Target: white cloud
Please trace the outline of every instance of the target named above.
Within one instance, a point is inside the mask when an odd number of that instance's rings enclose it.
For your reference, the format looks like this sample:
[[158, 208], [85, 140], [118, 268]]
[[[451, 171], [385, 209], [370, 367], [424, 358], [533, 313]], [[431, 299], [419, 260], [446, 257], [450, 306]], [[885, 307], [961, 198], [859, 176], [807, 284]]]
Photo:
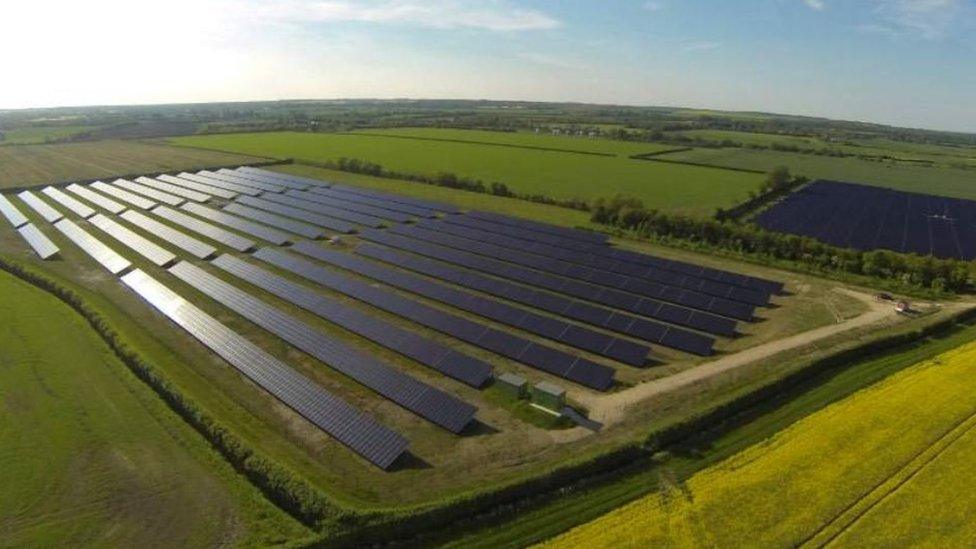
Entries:
[[928, 39], [942, 38], [959, 18], [964, 6], [964, 0], [875, 0], [877, 12], [887, 25], [904, 33], [922, 37]]
[[646, 11], [655, 12], [663, 10], [665, 6], [664, 2], [652, 0], [647, 0], [649, 1], [644, 2], [643, 7]]
[[826, 3], [822, 0], [803, 0], [804, 4], [810, 8], [819, 11], [823, 11], [826, 7]]

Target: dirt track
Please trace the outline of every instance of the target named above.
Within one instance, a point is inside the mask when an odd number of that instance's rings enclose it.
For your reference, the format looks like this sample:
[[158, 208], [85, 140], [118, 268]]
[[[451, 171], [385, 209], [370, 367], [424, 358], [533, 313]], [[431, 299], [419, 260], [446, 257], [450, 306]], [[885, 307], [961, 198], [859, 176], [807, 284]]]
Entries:
[[681, 387], [694, 384], [728, 371], [789, 350], [802, 347], [811, 343], [851, 330], [876, 323], [898, 315], [891, 304], [876, 301], [871, 295], [839, 288], [835, 290], [862, 301], [868, 306], [868, 311], [858, 316], [839, 323], [818, 328], [731, 354], [668, 377], [644, 383], [632, 388], [608, 395], [573, 395], [589, 410], [591, 418], [608, 426], [622, 419], [628, 407], [641, 403], [657, 395], [669, 392]]

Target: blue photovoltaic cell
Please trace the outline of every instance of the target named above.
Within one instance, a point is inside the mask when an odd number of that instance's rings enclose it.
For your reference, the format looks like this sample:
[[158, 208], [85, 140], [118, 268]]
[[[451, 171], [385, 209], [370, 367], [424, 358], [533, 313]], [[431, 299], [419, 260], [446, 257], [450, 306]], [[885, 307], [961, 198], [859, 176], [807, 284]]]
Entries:
[[263, 389], [340, 442], [378, 467], [386, 470], [407, 450], [408, 442], [403, 436], [378, 423], [367, 414], [351, 406], [216, 320], [138, 269], [122, 277], [123, 282], [151, 305]]
[[323, 185], [327, 186], [330, 185], [326, 182], [314, 179], [278, 172], [271, 171], [249, 166], [240, 166], [237, 170], [245, 173], [261, 175], [261, 176], [270, 177], [276, 180], [281, 179], [305, 185]]
[[[304, 241], [294, 245], [292, 249], [314, 258], [384, 283], [484, 317], [489, 319], [552, 339], [561, 343], [629, 364], [639, 366], [644, 364], [650, 349], [645, 345], [619, 339], [613, 336], [570, 324], [564, 321], [543, 316], [525, 309], [385, 267], [345, 253], [325, 249], [311, 242]], [[558, 326], [552, 331], [538, 329], [537, 320], [546, 320]]]
[[151, 211], [157, 216], [195, 232], [240, 252], [245, 252], [255, 247], [255, 243], [248, 239], [204, 221], [164, 206], [159, 206]]
[[143, 197], [130, 192], [115, 186], [109, 185], [101, 181], [97, 181], [89, 185], [89, 187], [100, 192], [127, 203], [131, 205], [144, 210], [148, 210], [156, 206], [156, 203]]
[[286, 195], [268, 194], [257, 200], [265, 200], [270, 201], [291, 207], [305, 210], [328, 217], [371, 227], [380, 227], [388, 224], [385, 219], [329, 206], [316, 202], [301, 198]]
[[384, 321], [357, 309], [321, 295], [311, 289], [293, 282], [228, 254], [224, 254], [214, 260], [213, 265], [274, 295], [393, 351], [404, 355], [439, 372], [476, 388], [480, 388], [491, 378], [492, 370], [490, 365], [473, 357], [461, 353], [446, 346]]
[[409, 222], [412, 218], [412, 216], [382, 208], [351, 202], [345, 200], [333, 198], [319, 193], [292, 190], [286, 192], [286, 195], [292, 197], [339, 209], [362, 214], [393, 222], [404, 223]]
[[23, 191], [17, 195], [20, 199], [49, 223], [53, 223], [64, 217], [63, 215], [30, 191]]
[[249, 207], [236, 203], [230, 203], [223, 207], [224, 211], [250, 219], [300, 235], [312, 239], [316, 239], [321, 237], [325, 234], [323, 230], [313, 225], [281, 216], [272, 213]]
[[144, 185], [123, 179], [116, 179], [111, 184], [117, 186], [159, 202], [172, 206], [178, 206], [187, 200], [180, 196], [164, 192], [154, 188]]
[[87, 188], [77, 184], [72, 184], [66, 187], [68, 190], [101, 208], [113, 214], [118, 214], [125, 210], [125, 206], [105, 196], [95, 192]]
[[320, 267], [305, 260], [272, 248], [263, 248], [254, 253], [255, 258], [289, 271], [333, 290], [474, 345], [510, 358], [530, 366], [598, 390], [608, 390], [613, 384], [614, 370], [581, 357], [532, 342], [402, 296], [396, 293]]
[[186, 203], [182, 209], [199, 216], [234, 229], [246, 234], [259, 238], [277, 245], [282, 245], [299, 240], [296, 236], [256, 223], [242, 219], [224, 212], [193, 203]]
[[308, 190], [312, 193], [321, 195], [351, 203], [362, 204], [400, 213], [415, 217], [426, 218], [436, 218], [438, 211], [413, 205], [400, 203], [382, 199], [335, 190], [327, 187], [314, 187]]
[[236, 178], [238, 180], [264, 182], [273, 184], [290, 189], [305, 190], [312, 186], [310, 184], [304, 183], [300, 183], [286, 179], [257, 174], [223, 168], [215, 172], [224, 176]]
[[308, 324], [271, 306], [196, 266], [184, 261], [170, 268], [169, 272], [201, 292], [299, 349], [397, 404], [454, 433], [459, 433], [473, 420], [476, 408], [443, 391], [435, 388], [393, 368], [361, 350], [317, 330]]
[[533, 231], [552, 234], [563, 237], [580, 241], [601, 244], [605, 244], [608, 238], [605, 234], [566, 228], [510, 216], [488, 212], [474, 210], [467, 213], [466, 215], [504, 225], [507, 225]]
[[0, 194], [0, 211], [14, 228], [18, 228], [28, 223], [28, 219], [19, 211], [19, 209], [4, 196]]
[[69, 196], [59, 189], [50, 186], [43, 189], [42, 192], [52, 199], [82, 218], [88, 218], [92, 216], [96, 213], [93, 209], [73, 198]]
[[197, 172], [198, 175], [212, 179], [228, 182], [232, 184], [244, 186], [264, 191], [278, 193], [283, 192], [287, 188], [278, 184], [262, 181], [251, 180], [205, 170]]
[[236, 201], [237, 203], [293, 218], [316, 226], [321, 227], [342, 233], [351, 233], [356, 231], [355, 226], [350, 223], [318, 214], [313, 212], [275, 202], [247, 196], [241, 196]]
[[131, 263], [110, 248], [68, 219], [62, 219], [53, 225], [66, 237], [113, 274], [119, 274], [130, 267]]
[[386, 201], [417, 206], [442, 213], [456, 214], [461, 212], [456, 206], [444, 203], [418, 199], [364, 188], [344, 185], [336, 185], [334, 184], [329, 187], [337, 192], [365, 196]]
[[160, 246], [101, 214], [99, 214], [89, 219], [90, 223], [115, 239], [146, 258], [157, 266], [167, 266], [176, 260], [176, 256]]
[[31, 222], [17, 229], [19, 233], [40, 258], [40, 259], [45, 260], [53, 256], [59, 252], [59, 248], [34, 225]]
[[173, 195], [198, 202], [207, 202], [212, 199], [211, 195], [177, 185], [143, 176], [135, 178], [135, 182], [154, 189]]
[[166, 174], [155, 176], [158, 180], [202, 193], [226, 199], [232, 199], [238, 195], [238, 193], [221, 188], [209, 185], [195, 181]]
[[177, 177], [204, 184], [211, 187], [215, 187], [236, 193], [252, 196], [259, 196], [263, 191], [253, 187], [231, 183], [227, 181], [185, 172], [180, 172]]
[[133, 210], [127, 210], [120, 217], [152, 235], [181, 249], [188, 252], [197, 258], [204, 259], [208, 258], [216, 253], [217, 249], [166, 225]]

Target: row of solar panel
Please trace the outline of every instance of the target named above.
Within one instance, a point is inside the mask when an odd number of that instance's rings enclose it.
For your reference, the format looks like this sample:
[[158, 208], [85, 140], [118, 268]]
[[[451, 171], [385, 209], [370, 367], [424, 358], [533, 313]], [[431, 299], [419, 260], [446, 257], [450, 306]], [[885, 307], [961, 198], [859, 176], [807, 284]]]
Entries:
[[502, 280], [497, 279], [475, 272], [452, 268], [446, 265], [370, 244], [362, 244], [355, 250], [359, 254], [406, 269], [552, 313], [646, 341], [701, 355], [710, 355], [715, 341], [711, 337], [649, 320], [576, 301]]
[[291, 249], [329, 264], [410, 292], [524, 331], [574, 347], [629, 364], [639, 366], [645, 363], [650, 350], [647, 346], [612, 336], [498, 301], [364, 260], [346, 253], [328, 250], [307, 240], [294, 245]]
[[470, 226], [456, 224], [452, 221], [466, 216], [455, 216], [443, 222], [426, 222], [419, 225], [424, 228], [519, 251], [521, 256], [527, 258], [557, 274], [619, 289], [661, 300], [746, 321], [753, 319], [755, 307], [768, 303], [769, 295], [749, 289], [687, 276], [667, 271], [628, 264], [631, 268], [621, 268], [605, 258], [586, 253], [528, 241], [493, 233]]
[[475, 407], [393, 368], [362, 351], [317, 330], [308, 324], [275, 308], [192, 264], [183, 261], [170, 268], [169, 272], [207, 296], [309, 355], [412, 412], [454, 433], [462, 431], [474, 417]]
[[121, 278], [124, 283], [159, 311], [258, 385], [337, 440], [380, 468], [387, 469], [407, 450], [408, 442], [403, 436], [379, 423], [366, 414], [348, 404], [222, 324], [140, 270], [135, 270]]
[[608, 390], [613, 384], [614, 370], [581, 357], [572, 355], [563, 351], [535, 343], [515, 335], [495, 329], [400, 295], [392, 291], [369, 284], [339, 273], [322, 268], [306, 260], [273, 248], [263, 248], [254, 253], [255, 258], [286, 270], [333, 290], [471, 344], [513, 359], [530, 366], [598, 390]]
[[[565, 231], [571, 229], [552, 230], [553, 226], [488, 212], [470, 211], [466, 216], [491, 223], [496, 230], [504, 227], [527, 230], [519, 236], [528, 239], [539, 239], [539, 233], [565, 237], [559, 240], [549, 240], [548, 243], [577, 250], [581, 249], [611, 259], [668, 270], [674, 272], [761, 291], [768, 294], [782, 292], [783, 284], [779, 282], [684, 262], [657, 257], [605, 245], [601, 242], [587, 242], [576, 239], [575, 243], [566, 245]], [[596, 234], [583, 231], [577, 231], [583, 234]]]
[[[732, 336], [736, 334], [736, 321], [709, 313], [698, 311], [583, 281], [569, 278], [554, 277], [545, 273], [544, 265], [534, 261], [523, 261], [518, 253], [483, 243], [470, 241], [414, 227], [398, 226], [390, 229], [390, 233], [374, 231], [363, 231], [362, 238], [369, 240], [378, 241], [386, 234], [392, 233], [464, 251], [465, 267], [474, 268], [490, 268], [484, 272], [521, 282], [538, 286], [567, 295], [640, 314], [658, 320], [722, 336]], [[475, 254], [479, 254], [484, 258], [492, 261], [481, 261], [470, 258]], [[519, 267], [525, 265], [539, 269], [533, 270]]]

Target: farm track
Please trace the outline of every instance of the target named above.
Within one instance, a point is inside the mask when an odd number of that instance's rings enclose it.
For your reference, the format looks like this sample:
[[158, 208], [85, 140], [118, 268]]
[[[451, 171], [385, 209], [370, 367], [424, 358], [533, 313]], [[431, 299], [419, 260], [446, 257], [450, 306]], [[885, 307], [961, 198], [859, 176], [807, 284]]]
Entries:
[[876, 507], [896, 493], [943, 455], [958, 441], [976, 429], [976, 409], [971, 414], [954, 424], [937, 439], [909, 460], [893, 474], [885, 479], [857, 500], [853, 502], [840, 513], [796, 545], [800, 547], [809, 547], [819, 549], [830, 545]]

